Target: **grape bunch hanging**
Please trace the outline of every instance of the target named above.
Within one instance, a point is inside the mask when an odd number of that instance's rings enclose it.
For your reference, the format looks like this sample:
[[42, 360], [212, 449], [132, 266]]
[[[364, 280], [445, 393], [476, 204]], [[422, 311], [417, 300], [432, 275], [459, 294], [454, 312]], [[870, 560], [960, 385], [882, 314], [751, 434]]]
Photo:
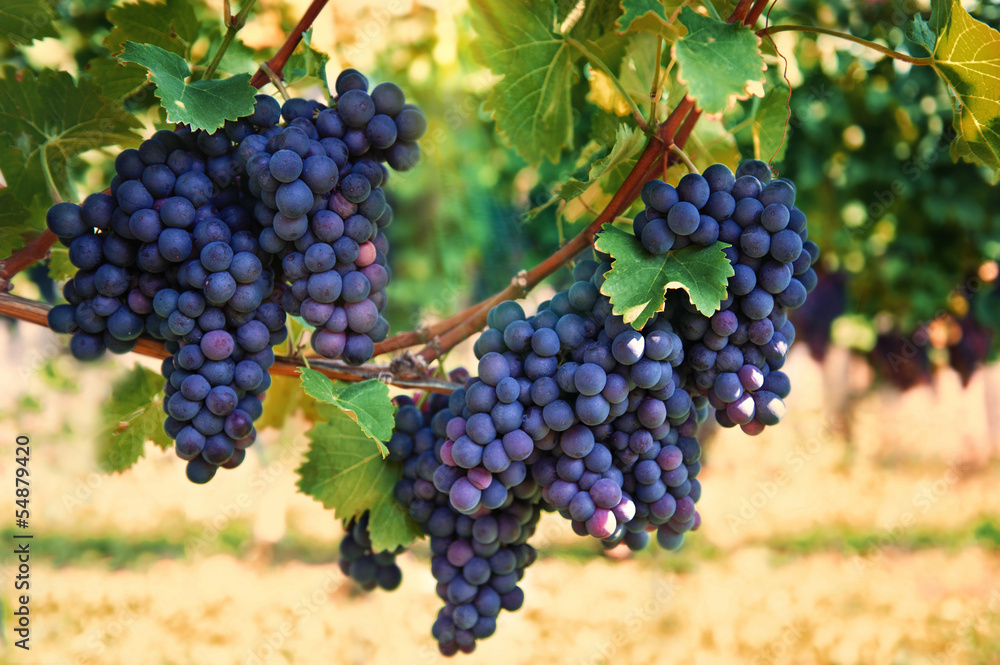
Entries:
[[403, 172], [420, 160], [418, 140], [426, 130], [426, 119], [394, 83], [381, 83], [368, 92], [369, 81], [354, 69], [339, 75], [330, 106], [297, 97], [280, 104], [270, 96], [258, 95], [253, 113], [212, 133], [185, 127], [159, 131], [137, 148], [121, 151], [108, 192], [89, 195], [82, 204], [58, 203], [47, 212], [47, 226], [69, 250], [69, 260], [78, 270], [63, 290], [67, 303], [51, 309], [48, 322], [54, 332], [72, 334], [70, 350], [80, 361], [132, 350], [142, 334], [164, 342], [170, 357], [163, 361], [165, 426], [192, 482], [207, 483], [220, 468], [237, 468], [256, 437], [254, 422], [260, 416], [275, 357], [272, 347], [286, 340], [286, 315], [300, 315], [315, 328], [311, 344], [320, 355], [358, 365], [372, 358], [375, 343], [386, 338], [389, 323], [381, 316], [391, 275], [387, 262], [388, 243], [383, 231], [393, 219], [383, 188], [389, 180], [389, 168]]
[[[525, 598], [518, 584], [537, 555], [529, 543], [542, 512], [558, 512], [579, 536], [596, 538], [606, 547], [646, 548], [653, 539], [664, 549], [675, 551], [702, 520], [695, 506], [701, 497], [699, 425], [714, 411], [718, 423], [754, 434], [780, 421], [791, 383], [781, 369], [796, 334], [786, 312], [801, 305], [817, 281], [812, 267], [819, 250], [808, 238], [805, 216], [794, 206], [795, 188], [789, 180], [772, 180], [767, 164], [749, 160], [734, 173], [721, 164], [683, 178], [676, 188], [659, 180], [646, 183], [641, 195], [646, 208], [634, 220], [635, 233], [650, 254], [723, 240], [734, 271], [720, 309], [708, 318], [697, 311], [683, 294], [670, 292], [661, 311], [638, 331], [613, 312], [609, 298], [599, 292], [613, 258], [581, 259], [573, 268], [574, 283], [528, 316], [517, 302], [506, 301], [489, 312], [488, 326], [475, 343], [478, 377], [456, 369], [451, 379], [465, 383], [449, 397], [431, 394], [420, 409], [411, 397], [398, 397], [394, 432], [388, 444], [391, 459], [402, 463], [402, 478], [395, 487], [395, 497], [430, 538], [431, 570], [443, 605], [431, 630], [443, 654], [471, 653], [477, 641], [495, 633], [500, 610], [516, 611]], [[366, 589], [395, 589], [400, 583], [396, 558], [402, 550], [373, 552], [365, 516], [345, 523], [348, 532], [341, 545], [341, 569]]]

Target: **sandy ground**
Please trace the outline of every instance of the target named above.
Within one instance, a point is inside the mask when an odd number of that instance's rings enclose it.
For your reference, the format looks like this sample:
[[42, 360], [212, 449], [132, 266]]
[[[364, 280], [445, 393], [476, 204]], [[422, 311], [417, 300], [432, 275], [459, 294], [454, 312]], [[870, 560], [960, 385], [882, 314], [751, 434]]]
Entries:
[[[788, 365], [794, 386], [787, 422], [755, 439], [728, 430], [707, 436], [701, 528], [677, 555], [655, 550], [621, 562], [603, 556], [595, 545], [577, 538], [557, 516], [543, 520], [537, 540], [543, 556], [526, 574], [524, 609], [501, 617], [496, 636], [481, 642], [470, 663], [903, 664], [1000, 664], [1000, 466], [993, 457], [1000, 438], [988, 418], [1000, 372], [983, 373], [965, 390], [951, 373], [909, 393], [861, 392], [865, 373], [836, 354], [823, 368], [799, 352]], [[168, 663], [173, 664], [414, 663], [441, 662], [428, 629], [438, 608], [424, 544], [401, 558], [405, 584], [395, 593], [358, 594], [335, 567], [339, 527], [317, 502], [294, 492], [294, 472], [305, 445], [304, 422], [292, 418], [281, 431], [270, 428], [243, 467], [199, 488], [186, 482], [180, 461], [148, 445], [145, 458], [124, 475], [102, 475], [95, 460], [99, 407], [116, 372], [136, 361], [132, 356], [81, 372], [46, 331], [24, 327], [16, 335], [0, 331], [0, 472], [12, 493], [13, 440], [21, 432], [32, 436], [32, 524], [37, 552], [32, 562], [32, 650], [24, 653], [10, 644], [14, 564], [9, 553], [0, 557], [5, 644], [0, 647], [0, 663]], [[11, 511], [0, 511], [7, 541], [13, 528]]]

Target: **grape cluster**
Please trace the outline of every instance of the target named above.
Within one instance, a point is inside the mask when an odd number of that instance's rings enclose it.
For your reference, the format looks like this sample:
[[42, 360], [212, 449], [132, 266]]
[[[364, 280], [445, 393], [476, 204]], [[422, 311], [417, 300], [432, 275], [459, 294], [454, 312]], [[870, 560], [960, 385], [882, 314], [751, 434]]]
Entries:
[[398, 588], [402, 580], [402, 573], [395, 561], [397, 555], [403, 550], [374, 552], [368, 526], [370, 513], [366, 512], [358, 519], [351, 518], [344, 523], [345, 534], [341, 541], [339, 549], [340, 553], [339, 566], [344, 574], [348, 576], [368, 591], [378, 588], [389, 591]]
[[[411, 168], [420, 157], [416, 140], [426, 131], [426, 119], [416, 107], [406, 103], [402, 90], [393, 83], [380, 83], [368, 95], [368, 81], [356, 70], [347, 70], [338, 77], [336, 109], [306, 100], [290, 100], [280, 111], [287, 126], [244, 138], [238, 149], [252, 195], [258, 198], [253, 215], [262, 228], [260, 245], [281, 258], [282, 275], [291, 284], [281, 302], [288, 313], [301, 316], [316, 329], [312, 339], [313, 348], [321, 355], [359, 365], [372, 357], [375, 343], [385, 339], [389, 325], [380, 314], [386, 303], [386, 288], [391, 276], [386, 263], [387, 242], [382, 230], [392, 222], [392, 212], [382, 187], [390, 175], [383, 161], [399, 171]], [[278, 118], [276, 102], [267, 119]]]
[[70, 260], [79, 271], [63, 290], [68, 303], [51, 309], [49, 323], [56, 332], [74, 332], [70, 348], [79, 360], [98, 358], [106, 349], [119, 354], [131, 350], [142, 333], [165, 342], [172, 355], [164, 361], [166, 431], [175, 441], [176, 455], [188, 461], [187, 476], [194, 482], [208, 482], [219, 467], [234, 468], [245, 458], [245, 450], [255, 439], [253, 423], [263, 409], [259, 398], [271, 384], [268, 370], [275, 360], [270, 347], [285, 338], [285, 315], [277, 305], [265, 302], [275, 288], [271, 256], [261, 250], [249, 211], [240, 200], [241, 191], [223, 162], [234, 147], [231, 139], [222, 131], [211, 135], [182, 128], [175, 131], [161, 131], [135, 149], [124, 150], [116, 159], [110, 194], [92, 194], [79, 206], [63, 202], [48, 210], [48, 226], [70, 249]]
[[[496, 631], [496, 620], [501, 610], [516, 611], [523, 604], [523, 591], [516, 585], [535, 558], [535, 551], [526, 542], [538, 522], [540, 492], [536, 483], [522, 473], [521, 481], [502, 505], [493, 510], [484, 508], [472, 514], [462, 514], [451, 505], [446, 489], [455, 479], [454, 468], [441, 464], [442, 448], [446, 444], [448, 430], [465, 408], [461, 389], [449, 397], [431, 394], [422, 412], [409, 397], [397, 397], [396, 429], [388, 444], [391, 459], [403, 461], [402, 478], [395, 487], [395, 496], [429, 536], [432, 555], [431, 568], [438, 596], [445, 602], [431, 630], [443, 654], [452, 655], [460, 651], [468, 653], [475, 649], [475, 640], [488, 637]], [[468, 373], [457, 369], [451, 375], [453, 380], [468, 380]]]
[[686, 532], [700, 526], [695, 504], [700, 497], [700, 446], [696, 438], [697, 424], [709, 415], [706, 397], [685, 391], [684, 344], [666, 317], [655, 317], [629, 346], [614, 344], [630, 327], [611, 313], [610, 301], [598, 291], [610, 264], [583, 259], [574, 268], [575, 283], [527, 317], [518, 303], [506, 301], [489, 312], [487, 330], [477, 339], [478, 377], [457, 370], [451, 380], [465, 384], [448, 397], [430, 395], [422, 410], [408, 397], [397, 398], [396, 428], [387, 445], [390, 459], [402, 462], [402, 476], [394, 495], [430, 537], [432, 573], [444, 605], [431, 629], [443, 654], [473, 651], [476, 640], [493, 634], [499, 611], [520, 609], [524, 596], [517, 584], [537, 555], [528, 542], [543, 511], [558, 511], [579, 535], [598, 537], [607, 548], [623, 543], [635, 551], [649, 544], [652, 531], [663, 548], [678, 549]]
[[466, 384], [463, 415], [449, 423], [448, 439], [441, 449], [442, 462], [459, 476], [448, 488], [451, 505], [462, 514], [502, 504], [526, 474], [540, 487], [544, 505], [570, 520], [575, 533], [601, 539], [607, 547], [622, 543], [639, 550], [649, 542], [647, 531], [655, 530], [660, 545], [671, 550], [681, 546], [684, 533], [700, 524], [694, 505], [700, 496], [700, 447], [695, 436], [698, 422], [707, 416], [707, 406], [687, 392], [683, 344], [668, 318], [661, 315], [650, 320], [641, 332], [633, 329], [611, 311], [610, 301], [598, 291], [609, 265], [583, 259], [574, 267], [575, 284], [541, 305], [535, 315], [527, 318], [517, 302], [499, 304], [488, 317], [488, 328], [476, 342], [479, 378]]
[[50, 309], [49, 324], [54, 331], [71, 335], [70, 350], [79, 360], [95, 360], [108, 351], [121, 354], [132, 350], [142, 334], [164, 341], [171, 357], [164, 361], [166, 431], [175, 441], [176, 454], [187, 462], [187, 477], [198, 484], [209, 481], [220, 467], [238, 467], [256, 436], [253, 423], [262, 413], [261, 399], [272, 381], [268, 372], [275, 358], [271, 347], [286, 340], [286, 313], [300, 315], [317, 327], [313, 346], [324, 355], [360, 365], [372, 356], [375, 342], [385, 338], [389, 326], [380, 313], [386, 302], [388, 244], [381, 230], [392, 220], [382, 187], [389, 174], [382, 161], [399, 170], [411, 168], [419, 158], [417, 140], [427, 128], [423, 113], [406, 102], [398, 86], [384, 82], [367, 94], [368, 81], [353, 69], [338, 77], [335, 108], [305, 99], [290, 99], [283, 106], [267, 95], [258, 95], [253, 113], [212, 133], [185, 127], [157, 131], [151, 138], [118, 154], [109, 193], [93, 193], [80, 205], [59, 202], [47, 212], [47, 226], [69, 250], [69, 259], [78, 271], [62, 290], [67, 303]]
[[786, 411], [783, 401], [790, 391], [789, 377], [780, 371], [796, 333], [787, 312], [804, 304], [808, 294], [817, 286], [817, 274], [811, 266], [819, 257], [819, 247], [809, 239], [805, 216], [795, 205], [796, 190], [791, 180], [771, 178], [770, 168], [758, 159], [742, 162], [735, 174], [722, 164], [710, 165], [703, 174], [686, 174], [675, 187], [657, 180], [645, 183], [641, 196], [646, 208], [635, 217], [633, 228], [645, 249], [654, 255], [691, 245], [708, 246], [719, 240], [730, 245], [724, 250], [735, 272], [728, 282], [728, 295], [711, 318], [698, 313], [681, 294], [668, 297], [665, 313], [672, 315], [685, 342], [685, 357], [693, 390], [708, 398], [718, 423], [726, 427], [740, 426], [747, 434], [759, 434], [766, 426], [777, 424]]
[[[421, 408], [408, 396], [397, 397], [394, 433], [388, 443], [390, 461], [402, 462], [402, 476], [393, 490], [396, 499], [430, 537], [431, 571], [437, 583], [436, 590], [444, 604], [431, 630], [445, 655], [473, 651], [476, 640], [493, 635], [500, 610], [515, 611], [523, 604], [523, 592], [517, 585], [537, 555], [526, 542], [539, 520], [539, 486], [529, 478], [523, 480], [505, 504], [495, 510], [484, 509], [472, 515], [464, 515], [451, 507], [447, 493], [442, 490], [451, 468], [440, 463], [440, 451], [447, 438], [447, 427], [456, 417], [453, 410], [465, 409], [461, 393], [457, 397], [437, 394], [424, 396]], [[342, 541], [340, 566], [344, 573], [369, 590], [379, 587], [392, 591], [401, 579], [394, 561], [400, 551], [372, 553], [366, 514], [345, 524], [347, 532]], [[468, 374], [460, 369], [450, 373], [453, 381], [468, 380]]]

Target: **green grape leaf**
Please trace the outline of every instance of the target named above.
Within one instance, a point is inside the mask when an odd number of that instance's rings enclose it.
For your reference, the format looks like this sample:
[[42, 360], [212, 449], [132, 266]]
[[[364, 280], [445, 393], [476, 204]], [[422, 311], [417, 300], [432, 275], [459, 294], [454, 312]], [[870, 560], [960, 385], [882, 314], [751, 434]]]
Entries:
[[283, 72], [287, 78], [287, 85], [293, 85], [305, 79], [318, 79], [329, 96], [330, 89], [327, 77], [326, 68], [330, 57], [324, 53], [317, 51], [311, 47], [312, 29], [303, 33], [302, 43], [291, 56], [284, 68]]
[[[956, 107], [952, 123], [958, 135], [952, 145], [952, 154], [992, 169], [995, 183], [1000, 177], [1000, 97], [997, 93], [1000, 88], [1000, 32], [972, 17], [957, 0], [940, 0], [932, 4], [932, 25], [938, 33], [929, 63], [945, 82]], [[927, 24], [914, 22], [919, 26], [921, 39], [927, 39]]]
[[197, 40], [199, 33], [199, 24], [192, 5], [188, 0], [168, 0], [160, 3], [138, 2], [114, 7], [108, 11], [107, 18], [114, 26], [104, 41], [112, 57], [95, 58], [88, 64], [88, 71], [109, 99], [120, 100], [136, 92], [148, 83], [146, 69], [136, 64], [119, 62], [113, 57], [121, 53], [126, 42], [131, 42], [154, 45], [184, 58], [189, 55], [191, 45]]
[[641, 33], [632, 36], [628, 41], [628, 46], [620, 67], [619, 79], [625, 89], [640, 106], [648, 104], [655, 71], [657, 55], [657, 39], [649, 34]]
[[75, 81], [68, 73], [45, 69], [36, 76], [29, 70], [16, 70], [12, 67], [5, 67], [0, 82], [0, 164], [9, 189], [23, 205], [29, 208], [37, 196], [47, 206], [53, 202], [45, 176], [46, 163], [54, 185], [66, 199], [75, 195], [68, 171], [69, 162], [82, 153], [94, 149], [113, 145], [132, 146], [142, 139], [133, 129], [143, 126], [138, 120], [104, 98], [96, 84], [88, 80]]
[[639, 32], [646, 32], [661, 36], [671, 41], [676, 37], [676, 33], [670, 24], [663, 3], [659, 0], [621, 0], [620, 4], [624, 12], [616, 24], [620, 33]]
[[127, 42], [119, 60], [137, 63], [149, 70], [151, 81], [157, 85], [156, 95], [161, 101], [170, 123], [186, 123], [194, 129], [203, 129], [211, 132], [223, 126], [226, 120], [234, 120], [252, 113], [257, 92], [249, 83], [251, 78], [250, 74], [239, 74], [226, 79], [203, 80], [186, 83], [191, 71], [182, 57], [156, 46]]
[[613, 256], [612, 270], [607, 273], [601, 292], [609, 297], [615, 314], [620, 315], [637, 330], [642, 328], [656, 313], [663, 310], [665, 294], [668, 289], [680, 288], [688, 293], [691, 303], [703, 314], [708, 316], [715, 312], [726, 295], [727, 281], [735, 272], [722, 250], [729, 245], [719, 242], [707, 247], [689, 246], [657, 257], [646, 252], [636, 237], [606, 223], [597, 237], [595, 248]]
[[906, 35], [911, 41], [924, 47], [929, 55], [933, 53], [936, 40], [936, 36], [928, 23], [918, 14], [913, 16], [906, 29]]
[[58, 283], [66, 280], [75, 275], [77, 268], [73, 266], [69, 259], [68, 248], [57, 245], [50, 250], [49, 263], [49, 277]]
[[546, 158], [555, 163], [564, 148], [573, 146], [573, 112], [570, 92], [576, 76], [573, 65], [579, 55], [564, 38], [552, 31], [556, 6], [549, 0], [472, 0], [472, 25], [478, 36], [475, 45], [475, 55], [480, 62], [502, 78], [492, 86], [484, 106], [496, 122], [498, 134], [530, 163], [537, 164]]
[[163, 390], [164, 380], [158, 373], [138, 365], [113, 384], [110, 397], [102, 406], [102, 421], [104, 425], [99, 441], [98, 458], [102, 468], [114, 472], [121, 472], [132, 466], [143, 456], [145, 441], [150, 440], [163, 449], [168, 449], [173, 444], [163, 429], [163, 411], [158, 396]]
[[114, 7], [108, 11], [107, 18], [114, 25], [104, 42], [112, 54], [118, 54], [123, 50], [126, 42], [131, 42], [154, 45], [182, 56], [187, 55], [187, 50], [197, 40], [199, 32], [199, 23], [192, 6], [187, 0], [168, 0], [161, 3], [138, 2]]
[[[594, 40], [606, 35], [611, 41], [617, 38], [612, 28], [622, 12], [621, 7], [615, 2], [591, 2], [581, 3], [577, 0], [569, 4], [571, 11], [565, 13], [562, 1], [558, 2], [559, 8], [556, 19], [559, 26], [559, 32], [584, 40]], [[605, 59], [605, 62], [610, 64], [611, 60]]]
[[0, 189], [0, 259], [7, 259], [15, 252], [23, 248], [31, 238], [26, 239], [26, 236], [37, 235], [42, 229], [40, 223], [34, 223], [29, 212], [8, 188]]
[[388, 386], [375, 379], [354, 383], [344, 383], [336, 384], [320, 372], [307, 368], [300, 368], [301, 384], [306, 394], [321, 402], [335, 406], [344, 411], [358, 424], [367, 437], [375, 441], [383, 457], [388, 456], [388, 450], [382, 442], [388, 441], [392, 434], [394, 407], [389, 396]]
[[602, 190], [606, 193], [616, 192], [635, 163], [645, 144], [643, 132], [622, 123], [618, 129], [615, 143], [605, 156], [592, 162], [586, 181], [572, 178], [560, 185], [555, 193], [567, 200], [580, 196], [592, 185], [600, 180]]
[[374, 549], [378, 551], [407, 545], [422, 534], [420, 528], [405, 509], [394, 500], [393, 491], [396, 483], [401, 477], [401, 465], [383, 460], [378, 451], [372, 450], [366, 434], [348, 414], [336, 408], [321, 407], [327, 422], [317, 422], [308, 433], [311, 444], [304, 462], [297, 472], [301, 478], [297, 484], [302, 492], [321, 502], [325, 508], [334, 510], [337, 517], [345, 520], [362, 515], [366, 511], [370, 513], [369, 524]]
[[787, 85], [782, 84], [773, 87], [766, 92], [763, 100], [758, 104], [753, 123], [753, 133], [755, 144], [759, 146], [759, 152], [761, 159], [768, 162], [775, 161], [782, 162], [787, 146], [786, 136], [790, 114]]
[[54, 17], [51, 5], [44, 0], [6, 0], [0, 7], [0, 36], [12, 43], [30, 45], [34, 40], [60, 36], [53, 26]]
[[575, 178], [571, 178], [556, 186], [554, 193], [565, 200], [571, 200], [583, 195], [593, 182], [589, 178], [586, 180], [582, 180]]
[[556, 13], [555, 18], [556, 22], [561, 24], [570, 19], [570, 17], [576, 13], [578, 1], [576, 0], [556, 0]]
[[931, 7], [930, 26], [934, 33], [938, 35], [947, 29], [952, 19], [951, 13], [953, 4], [950, 0], [931, 0]]
[[621, 125], [618, 130], [617, 139], [608, 155], [596, 161], [591, 168], [590, 181], [600, 180], [602, 191], [607, 194], [612, 194], [618, 190], [637, 161], [645, 146], [645, 136], [641, 130], [627, 125]]
[[103, 95], [110, 100], [121, 101], [137, 93], [148, 84], [146, 69], [130, 63], [124, 64], [112, 57], [102, 56], [92, 59], [86, 66], [86, 72], [100, 88]]
[[674, 55], [679, 65], [678, 80], [687, 85], [691, 96], [696, 99], [700, 108], [709, 113], [722, 113], [738, 99], [746, 99], [752, 89], [759, 90], [764, 81], [764, 63], [759, 48], [759, 39], [752, 29], [701, 15], [685, 6], [682, 10], [680, 20], [687, 29], [687, 33], [676, 41], [673, 47]]

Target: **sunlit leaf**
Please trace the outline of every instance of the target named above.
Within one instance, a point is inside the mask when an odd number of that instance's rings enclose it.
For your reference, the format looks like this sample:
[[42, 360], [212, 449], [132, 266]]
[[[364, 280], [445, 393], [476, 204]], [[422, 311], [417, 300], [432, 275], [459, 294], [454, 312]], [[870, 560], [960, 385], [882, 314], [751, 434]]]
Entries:
[[620, 4], [623, 10], [623, 14], [619, 19], [617, 25], [621, 33], [640, 31], [662, 36], [667, 39], [672, 39], [676, 37], [676, 32], [669, 23], [667, 14], [663, 4], [660, 0], [621, 0]]
[[97, 57], [88, 64], [88, 72], [100, 86], [106, 97], [119, 100], [137, 91], [147, 84], [147, 72], [137, 64], [118, 62], [113, 56], [121, 53], [126, 42], [150, 44], [161, 48], [184, 58], [188, 56], [191, 45], [198, 39], [199, 23], [189, 0], [166, 0], [166, 2], [136, 2], [113, 7], [108, 12], [107, 17], [113, 27], [104, 42], [112, 57]]
[[[1000, 179], [1000, 72], [1000, 33], [969, 15], [958, 0], [941, 0], [932, 4], [932, 25], [938, 35], [930, 59], [931, 65], [947, 85], [956, 106], [953, 124], [958, 134], [952, 147], [952, 153], [972, 162], [984, 165], [994, 172], [994, 181]], [[925, 43], [928, 38], [928, 26], [921, 21], [910, 32]]]
[[618, 189], [640, 154], [646, 141], [645, 136], [641, 131], [623, 124], [619, 128], [616, 142], [604, 157], [595, 160], [591, 165], [586, 180], [571, 179], [564, 183], [557, 189], [557, 193], [565, 199], [571, 199], [581, 195], [592, 185], [600, 180], [602, 190], [606, 193], [612, 193]]
[[343, 411], [329, 405], [321, 409], [326, 422], [319, 422], [307, 433], [311, 443], [304, 462], [298, 470], [299, 478], [298, 487], [302, 492], [316, 499], [342, 519], [358, 518], [366, 511], [370, 512], [369, 525], [373, 547], [377, 551], [408, 545], [416, 537], [421, 536], [421, 530], [406, 510], [394, 500], [393, 490], [397, 481], [401, 478], [401, 465], [384, 460], [378, 450], [374, 449], [364, 431]]
[[759, 39], [751, 29], [698, 14], [689, 7], [684, 7], [681, 13], [680, 20], [687, 30], [687, 34], [677, 40], [673, 48], [679, 66], [678, 79], [687, 85], [691, 96], [696, 99], [700, 108], [709, 113], [722, 113], [738, 99], [745, 99], [753, 92], [761, 93], [761, 87], [764, 81], [764, 63], [759, 48]]
[[782, 84], [771, 88], [765, 94], [764, 98], [757, 107], [753, 123], [753, 130], [755, 141], [759, 146], [760, 157], [765, 161], [782, 161], [787, 147], [787, 134], [790, 115], [787, 86]]
[[706, 317], [718, 309], [726, 294], [727, 280], [735, 272], [722, 250], [728, 245], [719, 241], [708, 247], [691, 246], [656, 256], [649, 254], [636, 237], [606, 223], [598, 236], [594, 247], [613, 256], [612, 269], [607, 275], [600, 292], [609, 297], [615, 314], [620, 315], [636, 329], [641, 329], [650, 318], [663, 309], [666, 290], [680, 288], [687, 292], [691, 302]]
[[98, 459], [103, 469], [120, 473], [135, 464], [143, 455], [146, 440], [150, 440], [163, 449], [171, 448], [172, 442], [163, 429], [164, 414], [158, 396], [163, 390], [164, 380], [159, 374], [141, 366], [137, 366], [113, 384], [110, 398], [102, 405], [102, 418], [104, 425], [99, 441]]
[[213, 131], [223, 126], [226, 120], [236, 120], [253, 112], [256, 89], [249, 85], [250, 74], [240, 74], [224, 79], [201, 80], [193, 82], [186, 82], [191, 72], [186, 62], [180, 56], [155, 46], [128, 42], [119, 58], [125, 62], [134, 62], [148, 69], [150, 73], [150, 80], [157, 85], [156, 94], [166, 111], [168, 123], [187, 123], [194, 129]]
[[484, 107], [496, 121], [498, 134], [529, 162], [538, 163], [545, 159], [555, 162], [564, 148], [572, 146], [573, 113], [569, 89], [577, 76], [573, 66], [579, 55], [561, 36], [553, 32], [555, 5], [549, 0], [472, 0], [472, 24], [478, 36], [476, 54], [480, 62], [502, 78], [490, 90]]
[[308, 395], [321, 402], [332, 405], [346, 412], [350, 418], [357, 422], [365, 434], [376, 443], [383, 457], [388, 455], [388, 450], [382, 442], [388, 441], [392, 433], [394, 407], [389, 396], [388, 386], [375, 379], [354, 383], [335, 383], [318, 371], [307, 368], [299, 368], [299, 372], [303, 389]]
[[312, 48], [311, 43], [312, 31], [310, 30], [303, 34], [303, 41], [289, 59], [283, 70], [289, 86], [308, 79], [319, 80], [328, 95], [330, 90], [326, 72], [326, 68], [329, 61], [329, 56]]

